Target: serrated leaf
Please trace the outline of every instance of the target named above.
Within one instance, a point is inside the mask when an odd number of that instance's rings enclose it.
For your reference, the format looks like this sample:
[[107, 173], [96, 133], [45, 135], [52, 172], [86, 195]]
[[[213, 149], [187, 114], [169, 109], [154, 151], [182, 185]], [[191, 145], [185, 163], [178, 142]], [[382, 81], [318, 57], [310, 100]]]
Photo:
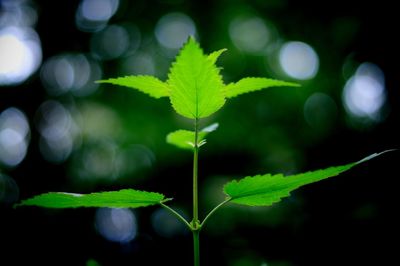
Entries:
[[206, 117], [214, 113], [224, 105], [225, 99], [223, 90], [224, 86], [221, 76], [219, 74], [219, 70], [208, 57], [204, 55], [198, 43], [191, 37], [181, 50], [170, 70], [167, 82], [170, 88], [170, 99], [173, 107], [177, 113], [185, 117], [193, 119]]
[[140, 75], [136, 76], [128, 76], [103, 80], [95, 81], [98, 83], [106, 83], [123, 86], [136, 89], [142, 92], [147, 94], [152, 97], [157, 98], [165, 97], [169, 96], [169, 88], [167, 83], [165, 83], [153, 76]]
[[142, 191], [130, 189], [122, 189], [124, 190], [115, 191], [101, 192], [86, 194], [80, 194], [60, 192], [52, 192], [38, 195], [26, 200], [24, 200], [20, 203], [15, 205], [16, 207], [21, 206], [36, 206], [50, 208], [67, 208], [90, 207], [102, 207], [125, 208], [132, 208], [143, 207], [157, 204], [166, 201], [165, 196], [159, 193]]
[[266, 88], [273, 87], [286, 86], [295, 87], [299, 87], [299, 84], [288, 82], [272, 79], [257, 77], [247, 77], [242, 79], [235, 83], [231, 83], [225, 86], [226, 97], [229, 98], [235, 97], [241, 94], [260, 90]]
[[231, 202], [244, 205], [253, 206], [268, 206], [280, 201], [281, 199], [290, 195], [290, 192], [302, 186], [335, 176], [350, 169], [356, 165], [369, 160], [386, 152], [387, 151], [369, 156], [357, 162], [335, 167], [330, 167], [325, 169], [308, 172], [285, 177], [281, 174], [271, 175], [272, 174], [259, 175], [252, 177], [246, 177], [237, 181], [235, 180], [228, 183], [224, 187], [224, 193], [231, 198]]
[[[183, 149], [187, 149], [191, 150], [194, 148], [195, 138], [195, 133], [194, 131], [184, 130], [178, 130], [168, 134], [166, 138], [167, 143], [171, 144]], [[205, 142], [205, 138], [208, 134], [209, 133], [215, 131], [218, 127], [218, 123], [215, 123], [211, 125], [206, 127], [199, 131], [198, 136], [198, 145], [200, 146], [204, 144]]]
[[215, 64], [217, 60], [220, 56], [220, 55], [226, 51], [228, 50], [225, 48], [223, 49], [221, 49], [213, 52], [209, 54], [207, 58], [214, 64]]

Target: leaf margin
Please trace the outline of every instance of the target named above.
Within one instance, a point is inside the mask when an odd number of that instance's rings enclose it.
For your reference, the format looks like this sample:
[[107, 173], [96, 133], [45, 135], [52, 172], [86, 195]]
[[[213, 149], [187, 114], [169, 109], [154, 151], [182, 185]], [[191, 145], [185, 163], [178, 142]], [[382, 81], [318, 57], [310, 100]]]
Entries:
[[[386, 150], [382, 152], [372, 154], [358, 161], [343, 165], [329, 167], [327, 168], [310, 171], [293, 175], [285, 176], [281, 174], [277, 174], [273, 175], [269, 174], [252, 176], [247, 176], [241, 179], [231, 181], [225, 184], [223, 188], [223, 191], [226, 196], [228, 201], [236, 204], [250, 206], [270, 206], [280, 201], [284, 198], [290, 196], [291, 192], [303, 186], [323, 180], [340, 174], [351, 169], [355, 166], [368, 161], [392, 150]], [[236, 185], [240, 187], [242, 183], [242, 190], [250, 181], [250, 186], [254, 179], [256, 184], [259, 179], [266, 179], [259, 182], [268, 181], [267, 178], [278, 178], [278, 184], [281, 185], [289, 185], [288, 187], [277, 192], [270, 193], [268, 200], [263, 203], [257, 202], [257, 195], [261, 198], [265, 198], [267, 193], [264, 193], [256, 191], [248, 191], [241, 196], [232, 196], [234, 193], [227, 191]], [[328, 172], [333, 170], [333, 172], [325, 176], [321, 176], [317, 178], [311, 178], [311, 180], [307, 180], [307, 177], [320, 172]], [[297, 180], [289, 180], [303, 175], [303, 181], [296, 185]], [[251, 197], [255, 197], [255, 200], [251, 201]], [[294, 183], [290, 186], [290, 182]], [[250, 197], [250, 202], [248, 201]]]
[[115, 78], [111, 78], [103, 80], [97, 80], [96, 83], [101, 84], [111, 84], [131, 88], [139, 91], [151, 97], [158, 99], [164, 97], [170, 97], [170, 89], [167, 83], [162, 81], [155, 76], [147, 75], [130, 75], [128, 76], [124, 76]]
[[[145, 207], [160, 204], [165, 202], [171, 200], [161, 193], [130, 189], [122, 189], [117, 191], [110, 191], [96, 192], [85, 194], [81, 194], [65, 192], [50, 192], [39, 194], [15, 204], [14, 203], [14, 208], [26, 206], [34, 206], [39, 207], [60, 209], [69, 208], [93, 207], [96, 208], [100, 207], [121, 208], [132, 208]], [[148, 197], [148, 199], [134, 199], [135, 193], [137, 197]]]
[[269, 88], [276, 87], [286, 86], [291, 87], [300, 87], [301, 85], [296, 83], [273, 79], [261, 77], [245, 77], [236, 82], [231, 82], [225, 86], [225, 94], [226, 98], [233, 98], [243, 94], [258, 91]]

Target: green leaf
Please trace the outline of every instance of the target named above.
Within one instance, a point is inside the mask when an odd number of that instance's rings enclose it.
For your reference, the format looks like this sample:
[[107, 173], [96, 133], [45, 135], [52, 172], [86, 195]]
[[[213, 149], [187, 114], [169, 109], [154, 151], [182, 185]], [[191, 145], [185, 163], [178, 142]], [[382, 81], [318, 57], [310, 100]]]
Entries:
[[301, 85], [294, 83], [277, 80], [265, 78], [257, 77], [247, 77], [242, 79], [235, 83], [231, 83], [225, 86], [226, 97], [229, 98], [235, 97], [241, 94], [260, 90], [265, 88], [283, 86], [298, 87]]
[[106, 83], [123, 86], [136, 89], [151, 96], [151, 97], [158, 98], [165, 97], [169, 96], [169, 89], [168, 85], [155, 77], [151, 76], [139, 75], [137, 76], [128, 76], [122, 77], [96, 81], [98, 83]]
[[194, 147], [195, 132], [187, 130], [176, 130], [176, 131], [169, 133], [166, 138], [167, 143], [171, 144], [183, 149], [187, 149], [192, 150]]
[[214, 113], [222, 107], [225, 103], [224, 92], [224, 85], [218, 69], [210, 59], [204, 54], [199, 45], [193, 38], [190, 38], [181, 50], [170, 70], [167, 82], [170, 88], [170, 96], [171, 104], [178, 114], [188, 118], [194, 119], [206, 117]]
[[215, 51], [208, 55], [208, 60], [209, 60], [214, 64], [215, 64], [217, 60], [220, 56], [220, 55], [226, 51], [228, 50], [225, 48], [223, 49], [222, 49]]
[[281, 174], [271, 175], [272, 174], [259, 175], [252, 177], [246, 177], [238, 181], [235, 180], [228, 183], [224, 186], [224, 193], [231, 199], [230, 201], [234, 203], [251, 206], [268, 206], [280, 201], [282, 198], [290, 196], [290, 192], [304, 185], [312, 183], [331, 177], [336, 176], [343, 172], [344, 172], [361, 163], [369, 160], [386, 152], [374, 154], [363, 159], [357, 162], [339, 166], [326, 168], [326, 169], [303, 173], [285, 177]]
[[[187, 149], [191, 150], [194, 148], [195, 138], [195, 133], [194, 131], [184, 130], [178, 130], [168, 134], [166, 138], [167, 143], [171, 144], [183, 149]], [[205, 144], [205, 138], [208, 134], [209, 133], [215, 131], [218, 127], [218, 123], [215, 123], [203, 129], [198, 133], [198, 145], [201, 146]]]
[[126, 208], [134, 208], [148, 206], [158, 204], [166, 201], [165, 196], [158, 193], [141, 191], [130, 189], [124, 189], [117, 191], [102, 192], [87, 194], [79, 194], [60, 192], [52, 192], [38, 195], [26, 200], [24, 200], [20, 203], [15, 205], [15, 207], [22, 206], [36, 206], [50, 208], [67, 208], [90, 207], [103, 207]]

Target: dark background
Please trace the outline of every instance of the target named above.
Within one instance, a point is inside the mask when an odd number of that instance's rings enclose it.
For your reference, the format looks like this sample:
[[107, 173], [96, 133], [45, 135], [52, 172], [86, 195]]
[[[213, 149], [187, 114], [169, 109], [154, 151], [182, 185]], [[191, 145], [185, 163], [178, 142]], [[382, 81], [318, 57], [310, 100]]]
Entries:
[[[164, 48], [153, 32], [162, 17], [170, 12], [180, 12], [191, 18], [196, 28], [196, 36], [206, 53], [225, 47], [229, 49], [219, 61], [226, 82], [235, 81], [245, 76], [265, 76], [302, 83], [301, 89], [277, 88], [245, 95], [228, 101], [221, 111], [202, 123], [219, 122], [220, 128], [209, 137], [207, 145], [200, 155], [200, 206], [201, 217], [224, 198], [221, 189], [224, 183], [235, 178], [270, 172], [296, 173], [356, 161], [372, 153], [399, 147], [399, 48], [396, 39], [398, 19], [393, 1], [380, 1], [373, 4], [344, 1], [188, 1], [181, 0], [139, 1], [120, 1], [118, 11], [104, 25], [76, 23], [76, 13], [81, 1], [0, 1], [0, 17], [17, 11], [9, 6], [30, 6], [37, 13], [37, 21], [31, 25], [40, 38], [42, 53], [42, 66], [27, 79], [17, 84], [0, 84], [0, 113], [13, 106], [25, 114], [30, 128], [27, 153], [23, 160], [15, 166], [0, 162], [0, 265], [150, 265], [192, 265], [192, 236], [169, 216], [155, 207], [132, 210], [137, 222], [136, 237], [126, 243], [113, 242], [104, 237], [95, 224], [99, 211], [94, 209], [54, 210], [35, 208], [11, 208], [14, 202], [48, 191], [64, 191], [83, 193], [131, 187], [144, 190], [160, 192], [175, 199], [171, 205], [189, 216], [191, 212], [191, 154], [165, 144], [165, 134], [179, 128], [191, 129], [191, 122], [178, 117], [164, 98], [158, 101], [131, 90], [110, 86], [90, 87], [95, 79], [131, 74], [153, 74], [164, 80], [177, 49]], [[249, 208], [230, 205], [222, 209], [211, 219], [201, 235], [202, 265], [273, 265], [392, 265], [397, 261], [395, 245], [398, 233], [398, 208], [397, 185], [399, 155], [397, 151], [379, 157], [337, 177], [299, 189], [281, 203], [267, 208]], [[377, 118], [353, 115], [345, 109], [342, 94], [346, 82], [363, 62], [371, 62], [384, 73], [386, 99]], [[70, 88], [60, 92], [45, 83], [45, 64], [55, 58], [77, 61], [78, 56], [82, 56], [103, 74], [91, 76], [83, 88]], [[311, 46], [319, 56], [319, 69], [316, 76], [307, 80], [298, 80], [287, 75], [278, 67], [277, 52], [283, 43], [291, 40], [301, 41]], [[260, 51], [247, 51], [237, 46], [229, 32], [230, 22], [239, 17], [258, 17], [276, 34], [267, 48]], [[71, 151], [60, 155], [43, 148], [43, 123], [50, 127], [60, 121], [59, 115], [46, 120], [52, 106], [60, 107], [67, 114], [72, 145]], [[99, 35], [106, 24], [124, 26], [129, 34], [128, 48], [116, 56], [101, 50]], [[334, 108], [318, 102], [311, 111], [311, 118], [305, 114], [306, 101], [315, 93], [325, 93]], [[114, 39], [111, 44], [119, 48], [120, 40]], [[3, 19], [0, 25], [2, 30], [9, 23]], [[153, 225], [157, 212], [159, 225]], [[159, 232], [160, 225], [170, 229]]]

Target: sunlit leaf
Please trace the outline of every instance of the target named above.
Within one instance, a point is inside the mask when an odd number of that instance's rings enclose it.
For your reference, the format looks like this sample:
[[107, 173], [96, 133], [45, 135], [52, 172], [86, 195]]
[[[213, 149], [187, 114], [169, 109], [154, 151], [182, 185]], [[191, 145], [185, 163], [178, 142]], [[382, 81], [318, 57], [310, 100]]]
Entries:
[[97, 81], [97, 83], [106, 83], [123, 86], [136, 89], [153, 97], [156, 98], [166, 97], [169, 96], [169, 88], [167, 84], [152, 76], [139, 75], [137, 76], [128, 76]]
[[226, 51], [228, 50], [224, 48], [225, 49], [221, 49], [213, 52], [209, 54], [207, 58], [214, 64], [215, 64], [217, 60], [220, 56], [220, 55]]
[[176, 131], [169, 133], [166, 138], [167, 143], [171, 144], [183, 149], [193, 149], [195, 145], [194, 144], [195, 134], [193, 131], [185, 130], [176, 130]]
[[214, 113], [224, 105], [225, 101], [223, 89], [224, 85], [218, 69], [211, 60], [207, 58], [194, 38], [190, 38], [181, 50], [170, 70], [167, 82], [170, 88], [170, 98], [173, 108], [181, 115], [193, 119], [206, 117]]
[[141, 191], [130, 189], [122, 189], [124, 190], [114, 191], [100, 192], [88, 194], [79, 194], [60, 192], [52, 192], [38, 195], [24, 201], [14, 206], [36, 206], [50, 208], [67, 208], [90, 207], [103, 207], [126, 208], [132, 208], [143, 207], [157, 204], [166, 201], [165, 196], [158, 193]]
[[280, 201], [282, 198], [290, 196], [290, 192], [304, 185], [312, 183], [331, 177], [336, 176], [363, 162], [367, 161], [386, 152], [371, 155], [357, 162], [352, 163], [340, 166], [325, 168], [327, 169], [313, 171], [289, 176], [284, 176], [280, 174], [273, 175], [269, 174], [250, 177], [246, 177], [237, 181], [235, 180], [228, 183], [224, 186], [224, 191], [227, 196], [231, 198], [231, 202], [244, 205], [253, 206], [268, 206]]
[[225, 86], [226, 97], [229, 98], [235, 97], [241, 94], [256, 91], [267, 88], [272, 87], [284, 86], [295, 87], [299, 87], [299, 85], [295, 83], [288, 82], [277, 80], [259, 77], [247, 77], [242, 79], [235, 83], [231, 83]]
[[[194, 131], [184, 130], [178, 130], [168, 134], [166, 139], [167, 143], [171, 144], [183, 149], [188, 149], [192, 150], [194, 148], [195, 138], [195, 133]], [[215, 131], [218, 127], [218, 123], [215, 123], [199, 131], [198, 136], [198, 145], [201, 146], [206, 143], [205, 142], [205, 138], [208, 134], [209, 133]]]

